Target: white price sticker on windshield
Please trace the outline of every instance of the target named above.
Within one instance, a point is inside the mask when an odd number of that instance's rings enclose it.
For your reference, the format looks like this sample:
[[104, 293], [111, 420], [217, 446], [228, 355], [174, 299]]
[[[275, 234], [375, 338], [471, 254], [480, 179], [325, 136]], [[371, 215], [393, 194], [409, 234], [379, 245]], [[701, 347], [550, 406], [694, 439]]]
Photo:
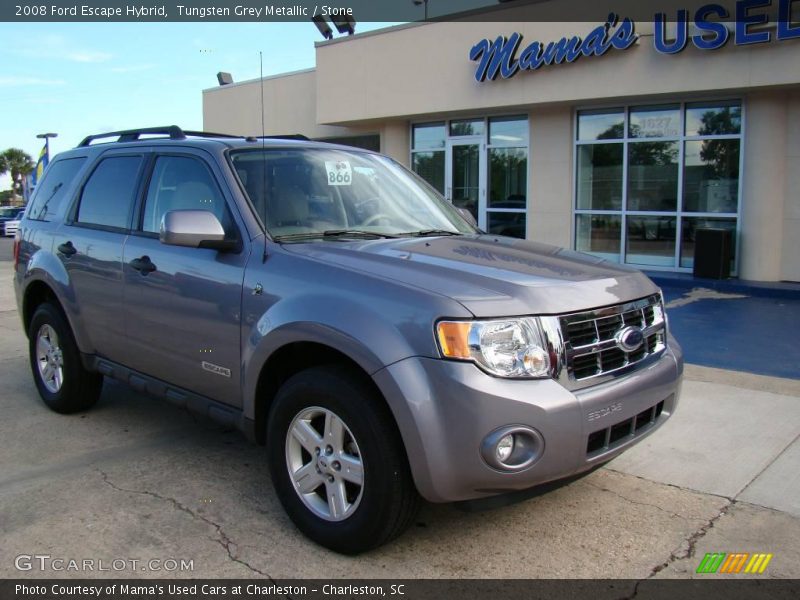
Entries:
[[352, 179], [352, 171], [350, 163], [347, 161], [325, 161], [325, 164], [327, 173], [328, 185], [335, 186], [347, 186], [351, 185]]

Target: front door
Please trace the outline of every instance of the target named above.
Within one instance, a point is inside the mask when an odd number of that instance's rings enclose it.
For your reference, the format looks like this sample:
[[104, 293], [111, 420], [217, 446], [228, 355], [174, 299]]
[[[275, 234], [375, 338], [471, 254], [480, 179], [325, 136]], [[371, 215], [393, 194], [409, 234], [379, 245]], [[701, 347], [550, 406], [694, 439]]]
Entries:
[[162, 216], [168, 210], [199, 209], [213, 211], [228, 232], [238, 231], [229, 204], [228, 191], [219, 184], [220, 177], [202, 155], [188, 150], [180, 154], [157, 154], [154, 160], [148, 188], [134, 228], [124, 246], [123, 266], [127, 337], [130, 345], [127, 366], [175, 385], [232, 405], [240, 405], [241, 365], [240, 320], [242, 285], [248, 247], [238, 253], [202, 248], [181, 247], [162, 244], [157, 238]]
[[486, 200], [486, 159], [485, 144], [481, 135], [447, 140], [446, 153], [445, 195], [456, 207], [469, 209], [482, 229], [486, 228], [485, 206]]

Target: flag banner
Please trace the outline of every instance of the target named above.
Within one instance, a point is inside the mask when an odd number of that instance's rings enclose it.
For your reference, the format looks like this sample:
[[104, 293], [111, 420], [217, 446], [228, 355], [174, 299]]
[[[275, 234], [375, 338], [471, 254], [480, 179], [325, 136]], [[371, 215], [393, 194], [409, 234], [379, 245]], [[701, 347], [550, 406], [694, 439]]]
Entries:
[[32, 173], [31, 181], [32, 187], [36, 185], [40, 179], [48, 163], [49, 159], [47, 152], [47, 145], [45, 144], [40, 152], [36, 166]]

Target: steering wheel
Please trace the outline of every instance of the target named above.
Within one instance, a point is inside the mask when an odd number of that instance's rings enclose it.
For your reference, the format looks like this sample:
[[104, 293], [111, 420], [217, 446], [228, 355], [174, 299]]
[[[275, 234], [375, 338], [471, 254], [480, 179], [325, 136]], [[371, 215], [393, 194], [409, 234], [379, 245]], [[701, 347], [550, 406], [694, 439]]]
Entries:
[[367, 218], [363, 223], [362, 221], [361, 226], [368, 226], [373, 224], [381, 219], [387, 219], [391, 220], [391, 217], [383, 213], [377, 213]]

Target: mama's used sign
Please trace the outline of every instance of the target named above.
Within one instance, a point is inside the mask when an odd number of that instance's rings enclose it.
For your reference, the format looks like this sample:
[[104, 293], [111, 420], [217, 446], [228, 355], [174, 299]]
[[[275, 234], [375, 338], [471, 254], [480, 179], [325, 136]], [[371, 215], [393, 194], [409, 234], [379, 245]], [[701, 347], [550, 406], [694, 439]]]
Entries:
[[[523, 47], [523, 35], [516, 32], [507, 37], [499, 35], [495, 40], [483, 39], [470, 49], [469, 59], [479, 63], [474, 76], [477, 81], [496, 80], [499, 76], [506, 80], [521, 71], [532, 71], [544, 66], [573, 62], [582, 57], [602, 56], [610, 50], [622, 51], [631, 47], [638, 39], [633, 21], [628, 18], [621, 19], [613, 12], [603, 24], [591, 30], [585, 37], [575, 36], [548, 43], [535, 41]], [[772, 38], [772, 32], [763, 28], [769, 21], [769, 16], [757, 11], [772, 6], [773, 0], [738, 0], [731, 11], [719, 4], [706, 4], [695, 11], [693, 21], [696, 33], [689, 36], [689, 10], [677, 10], [674, 38], [667, 39], [666, 25], [667, 17], [664, 13], [654, 14], [654, 48], [662, 54], [674, 54], [682, 51], [690, 41], [699, 50], [713, 50], [723, 47], [732, 37], [736, 46], [769, 42]], [[800, 38], [800, 25], [792, 22], [792, 8], [796, 2], [800, 12], [800, 0], [778, 0], [778, 12], [774, 36], [779, 41]]]

